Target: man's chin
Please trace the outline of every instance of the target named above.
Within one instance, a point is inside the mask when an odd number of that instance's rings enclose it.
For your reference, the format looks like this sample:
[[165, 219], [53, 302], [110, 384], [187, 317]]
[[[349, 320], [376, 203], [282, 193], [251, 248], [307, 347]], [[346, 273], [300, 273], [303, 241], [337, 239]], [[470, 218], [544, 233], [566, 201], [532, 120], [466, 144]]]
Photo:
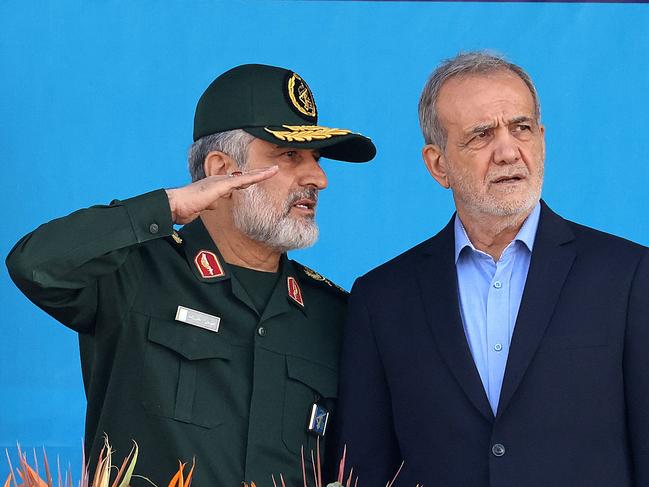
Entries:
[[263, 243], [274, 249], [283, 252], [306, 248], [314, 245], [318, 238], [319, 234], [319, 230], [313, 218], [287, 218], [282, 222], [277, 224], [272, 237]]
[[528, 198], [523, 200], [513, 200], [500, 202], [500, 204], [494, 205], [493, 212], [494, 216], [513, 217], [520, 216], [529, 214], [534, 207], [538, 203], [539, 199]]

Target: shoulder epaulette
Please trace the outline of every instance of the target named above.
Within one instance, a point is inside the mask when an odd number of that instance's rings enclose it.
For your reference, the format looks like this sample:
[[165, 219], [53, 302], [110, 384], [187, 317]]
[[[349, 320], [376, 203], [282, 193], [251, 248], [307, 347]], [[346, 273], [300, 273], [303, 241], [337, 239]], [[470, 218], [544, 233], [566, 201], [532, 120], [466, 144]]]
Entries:
[[304, 265], [294, 261], [297, 266], [302, 270], [305, 275], [314, 280], [318, 282], [321, 282], [332, 288], [334, 288], [341, 292], [345, 294], [350, 294], [346, 290], [334, 283], [317, 272]]

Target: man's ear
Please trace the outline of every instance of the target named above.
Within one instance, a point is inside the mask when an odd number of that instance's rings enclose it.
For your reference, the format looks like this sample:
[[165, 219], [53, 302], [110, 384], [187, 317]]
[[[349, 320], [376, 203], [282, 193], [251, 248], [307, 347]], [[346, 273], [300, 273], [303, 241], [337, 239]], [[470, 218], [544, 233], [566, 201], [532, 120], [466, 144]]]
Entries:
[[433, 178], [443, 187], [447, 189], [450, 187], [447, 170], [447, 162], [443, 152], [437, 145], [429, 144], [422, 149], [422, 156], [427, 169]]
[[205, 175], [207, 176], [226, 175], [238, 170], [236, 161], [228, 155], [219, 151], [211, 151], [206, 155], [204, 162], [204, 167]]

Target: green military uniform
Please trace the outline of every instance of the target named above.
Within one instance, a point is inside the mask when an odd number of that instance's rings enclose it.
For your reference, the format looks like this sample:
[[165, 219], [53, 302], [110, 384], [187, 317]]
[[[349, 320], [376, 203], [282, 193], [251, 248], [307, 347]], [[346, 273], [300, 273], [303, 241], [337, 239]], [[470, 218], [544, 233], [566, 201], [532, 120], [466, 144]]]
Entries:
[[[86, 422], [86, 449], [93, 468], [106, 433], [119, 457], [126, 456], [134, 439], [140, 448], [136, 471], [164, 487], [181, 461], [198, 460], [193, 484], [197, 487], [239, 486], [241, 480], [269, 486], [271, 474], [282, 474], [289, 485], [301, 485], [300, 447], [305, 446], [308, 458], [317, 437], [307, 427], [322, 434], [327, 411], [333, 410], [337, 386], [337, 365], [346, 294], [318, 275], [282, 255], [276, 284], [269, 296], [250, 288], [250, 275], [240, 274], [248, 288], [231, 272], [199, 218], [175, 234], [167, 194], [162, 190], [123, 201], [79, 211], [41, 227], [18, 242], [7, 259], [11, 276], [23, 292], [43, 310], [79, 333], [83, 374], [88, 404]], [[360, 163], [372, 159], [377, 151], [370, 139], [349, 130], [319, 126], [314, 98], [306, 82], [294, 72], [273, 66], [243, 65], [231, 69], [214, 80], [199, 99], [194, 118], [194, 140], [206, 141], [210, 135], [238, 129], [278, 146], [318, 151], [323, 157]]]
[[[166, 192], [161, 190], [112, 204], [82, 210], [44, 225], [20, 240], [6, 260], [13, 280], [31, 300], [62, 323], [79, 332], [84, 381], [88, 403], [85, 438], [92, 461], [96, 461], [105, 432], [120, 459], [128, 453], [133, 438], [141, 448], [135, 471], [164, 487], [181, 461], [197, 460], [194, 486], [237, 486], [244, 480], [267, 486], [282, 473], [289, 485], [301, 485], [300, 447], [315, 448], [316, 436], [307, 432], [307, 421], [313, 402], [332, 410], [337, 388], [336, 370], [346, 294], [318, 275], [282, 256], [277, 283], [263, 312], [259, 314], [245, 289], [223, 260], [199, 218], [174, 235]], [[217, 331], [178, 320], [179, 306], [220, 318]], [[216, 256], [200, 262], [202, 255]]]

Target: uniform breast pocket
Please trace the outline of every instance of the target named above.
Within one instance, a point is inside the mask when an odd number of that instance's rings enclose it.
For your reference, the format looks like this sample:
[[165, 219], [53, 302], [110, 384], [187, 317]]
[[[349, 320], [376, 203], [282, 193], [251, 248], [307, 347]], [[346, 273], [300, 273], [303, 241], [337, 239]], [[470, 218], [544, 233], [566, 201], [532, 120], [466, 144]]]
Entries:
[[228, 395], [230, 388], [231, 369], [230, 365], [231, 349], [228, 343], [223, 341], [221, 336], [213, 332], [175, 321], [157, 319], [152, 317], [149, 324], [148, 341], [145, 353], [142, 389], [142, 403], [146, 411], [152, 414], [208, 428], [218, 426], [224, 422], [224, 397]]
[[[284, 401], [282, 433], [283, 442], [288, 450], [298, 454], [303, 445], [305, 449], [305, 456], [309, 456], [310, 449], [315, 451], [317, 436], [307, 432], [307, 426], [312, 406], [316, 402], [323, 406], [331, 413], [335, 405], [337, 394], [337, 371], [324, 365], [293, 356], [286, 356], [287, 376]], [[320, 438], [320, 452], [324, 451], [324, 438]], [[329, 429], [331, 422], [331, 416], [329, 422]]]

